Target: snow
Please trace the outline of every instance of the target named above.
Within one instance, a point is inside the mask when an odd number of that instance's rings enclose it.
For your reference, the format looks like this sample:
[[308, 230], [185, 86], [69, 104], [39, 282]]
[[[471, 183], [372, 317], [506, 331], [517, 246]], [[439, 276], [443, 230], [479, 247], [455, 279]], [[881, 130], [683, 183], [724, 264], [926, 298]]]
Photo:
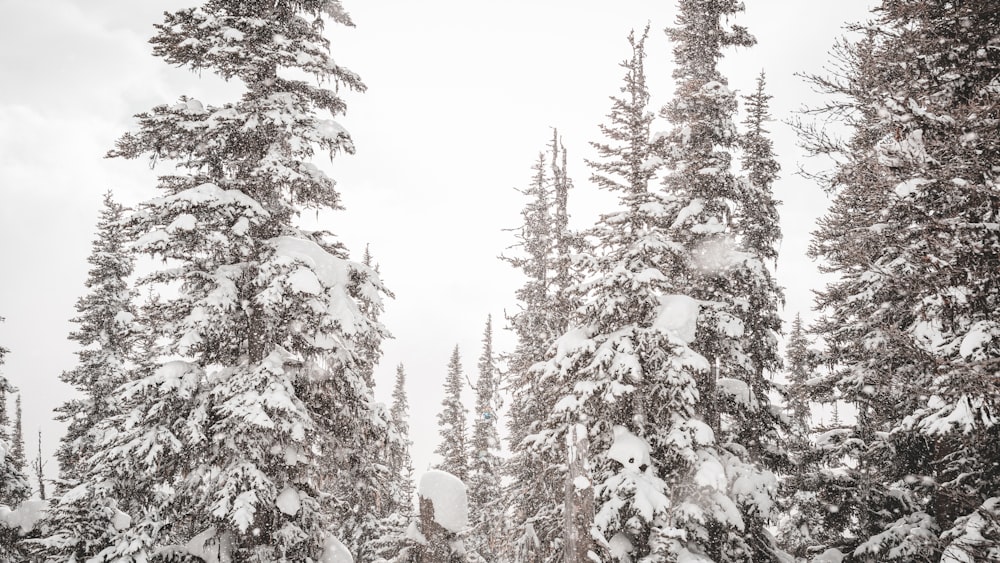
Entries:
[[607, 453], [608, 457], [620, 463], [626, 471], [638, 472], [651, 465], [650, 452], [650, 447], [647, 441], [633, 434], [624, 426], [617, 425], [613, 427], [614, 439], [612, 444]]
[[912, 178], [898, 184], [895, 188], [895, 192], [900, 198], [904, 198], [916, 192], [920, 186], [931, 183], [933, 181], [923, 178]]
[[609, 540], [609, 550], [612, 557], [619, 562], [631, 563], [632, 559], [630, 555], [634, 549], [631, 541], [624, 533], [618, 533]]
[[422, 545], [427, 545], [427, 539], [420, 530], [415, 520], [411, 521], [404, 534], [405, 538], [416, 542]]
[[337, 258], [312, 241], [288, 236], [275, 237], [272, 242], [277, 255], [298, 260], [310, 266], [315, 276], [326, 286], [343, 286], [348, 283], [350, 275], [347, 261]]
[[171, 232], [179, 230], [184, 231], [191, 231], [197, 229], [197, 221], [194, 215], [185, 213], [177, 216], [167, 228], [167, 232]]
[[722, 492], [726, 491], [727, 485], [727, 481], [725, 471], [721, 463], [715, 457], [710, 455], [703, 451], [699, 451], [700, 462], [695, 473], [694, 478], [695, 483], [701, 486], [712, 488], [718, 491]]
[[421, 477], [418, 488], [418, 493], [420, 497], [431, 501], [434, 509], [434, 520], [446, 530], [457, 533], [463, 530], [468, 524], [468, 504], [465, 484], [457, 477], [447, 472], [439, 470], [432, 470], [427, 472]]
[[653, 322], [652, 326], [676, 337], [684, 343], [689, 344], [693, 342], [695, 338], [699, 308], [699, 302], [689, 296], [676, 294], [669, 294], [660, 297], [660, 307]]
[[845, 557], [843, 553], [838, 549], [834, 548], [830, 548], [812, 560], [812, 563], [841, 563]]
[[742, 380], [730, 378], [718, 378], [717, 385], [720, 391], [734, 398], [737, 403], [750, 407], [754, 407], [758, 406], [758, 402], [748, 384]]
[[201, 558], [206, 563], [233, 563], [232, 553], [234, 546], [231, 534], [227, 532], [214, 541], [210, 541], [216, 538], [217, 530], [213, 525], [194, 537], [187, 543], [184, 549], [190, 554]]
[[581, 475], [574, 478], [573, 483], [576, 490], [584, 490], [591, 486], [591, 482], [584, 476]]
[[287, 485], [277, 497], [275, 503], [281, 512], [290, 516], [297, 514], [301, 507], [299, 494], [297, 490], [290, 485]]
[[32, 531], [38, 522], [44, 517], [48, 507], [48, 502], [44, 500], [35, 499], [23, 501], [16, 509], [12, 510], [7, 506], [0, 505], [0, 523], [10, 528], [17, 528], [22, 535]]
[[704, 208], [704, 200], [700, 198], [693, 198], [688, 205], [679, 211], [671, 227], [672, 229], [676, 229], [691, 217], [700, 213]]
[[131, 516], [121, 510], [115, 509], [111, 522], [114, 528], [119, 531], [124, 530], [131, 526], [132, 519]]
[[286, 280], [292, 290], [297, 293], [302, 293], [310, 295], [319, 295], [324, 291], [316, 275], [309, 268], [299, 268], [287, 276]]
[[963, 338], [959, 350], [959, 354], [964, 358], [969, 358], [986, 345], [990, 343], [998, 332], [995, 324], [987, 321], [978, 321], [972, 325], [967, 333]]
[[328, 535], [324, 544], [324, 551], [317, 563], [354, 563], [354, 558], [344, 544], [333, 535]]

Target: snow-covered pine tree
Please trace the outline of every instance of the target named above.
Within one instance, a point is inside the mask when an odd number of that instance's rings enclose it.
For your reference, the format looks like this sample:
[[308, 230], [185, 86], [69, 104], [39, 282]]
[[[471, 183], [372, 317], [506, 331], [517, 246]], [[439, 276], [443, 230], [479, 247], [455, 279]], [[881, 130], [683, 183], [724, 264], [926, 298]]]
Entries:
[[409, 409], [406, 388], [406, 376], [404, 366], [401, 362], [397, 367], [391, 406], [389, 412], [389, 438], [390, 442], [386, 461], [387, 471], [386, 481], [387, 491], [380, 528], [381, 536], [375, 540], [370, 550], [376, 563], [389, 561], [396, 562], [410, 561], [410, 556], [415, 546], [413, 540], [405, 535], [408, 526], [414, 521], [414, 502], [415, 498], [414, 473], [410, 451], [411, 441], [409, 437]]
[[804, 325], [801, 318], [801, 314], [797, 313], [792, 323], [792, 327], [789, 333], [785, 353], [785, 360], [787, 385], [785, 396], [792, 425], [793, 434], [804, 436], [808, 433], [811, 427], [811, 416], [810, 397], [808, 393], [808, 381], [813, 377], [813, 373], [819, 362], [819, 356], [817, 352], [810, 348], [811, 340], [807, 337]]
[[406, 388], [406, 377], [404, 365], [400, 363], [397, 368], [390, 411], [390, 422], [398, 437], [394, 442], [391, 450], [390, 465], [390, 470], [395, 492], [392, 497], [393, 505], [393, 510], [405, 516], [413, 515], [414, 489], [414, 471], [410, 449], [412, 442], [409, 436], [409, 406]]
[[[169, 63], [241, 81], [247, 88], [241, 98], [215, 107], [187, 97], [139, 115], [139, 131], [122, 136], [110, 156], [172, 161], [175, 169], [159, 179], [163, 196], [145, 201], [129, 220], [134, 249], [167, 262], [143, 281], [152, 287], [168, 287], [148, 322], [151, 339], [171, 359], [150, 361], [152, 370], [127, 384], [120, 398], [124, 414], [111, 420], [86, 481], [98, 489], [117, 492], [125, 482], [148, 508], [115, 526], [115, 542], [100, 554], [98, 560], [142, 560], [157, 551], [219, 550], [235, 560], [318, 560], [332, 541], [331, 532], [342, 528], [345, 510], [375, 511], [374, 505], [355, 507], [342, 487], [376, 488], [377, 483], [357, 482], [356, 461], [378, 446], [388, 427], [365, 378], [365, 343], [384, 330], [361, 303], [377, 303], [383, 288], [373, 269], [347, 259], [345, 250], [322, 232], [309, 232], [295, 225], [301, 210], [339, 207], [333, 179], [310, 161], [317, 152], [354, 152], [350, 135], [333, 119], [346, 110], [343, 99], [323, 82], [351, 90], [365, 89], [358, 76], [333, 61], [323, 25], [353, 23], [337, 0], [297, 0], [275, 3], [209, 0], [201, 6], [168, 13], [152, 39], [154, 53]], [[301, 72], [314, 76], [318, 82], [298, 78]]]
[[23, 472], [26, 465], [25, 448], [23, 430], [22, 395], [18, 392], [15, 403], [15, 415], [12, 430], [9, 456], [17, 469]]
[[826, 491], [817, 490], [817, 483], [824, 482], [822, 476], [827, 467], [825, 452], [812, 444], [811, 387], [808, 382], [815, 375], [819, 362], [819, 353], [811, 348], [812, 341], [807, 335], [800, 313], [795, 315], [785, 349], [785, 374], [787, 382], [784, 394], [786, 402], [785, 411], [790, 421], [785, 439], [790, 465], [784, 470], [779, 483], [778, 503], [782, 514], [778, 521], [777, 540], [782, 549], [798, 559], [804, 559], [816, 553], [810, 553], [810, 548], [823, 545], [839, 533], [824, 526], [829, 506], [826, 502]]
[[114, 201], [111, 191], [105, 193], [88, 262], [91, 266], [85, 285], [87, 292], [75, 305], [77, 316], [71, 320], [79, 326], [68, 337], [80, 346], [77, 367], [61, 374], [61, 380], [77, 389], [79, 396], [56, 409], [57, 419], [67, 423], [67, 430], [55, 454], [60, 467], [60, 479], [63, 483], [56, 492], [57, 496], [78, 484], [86, 459], [94, 452], [94, 426], [115, 414], [115, 392], [128, 378], [130, 359], [137, 336], [134, 305], [135, 293], [128, 281], [134, 270], [134, 256], [127, 247], [123, 221], [127, 209]]
[[766, 79], [763, 70], [757, 79], [755, 92], [745, 97], [744, 131], [737, 144], [742, 150], [741, 166], [746, 175], [733, 217], [733, 227], [740, 250], [749, 253], [754, 260], [745, 270], [743, 283], [748, 304], [741, 316], [744, 326], [745, 350], [749, 357], [753, 378], [750, 382], [757, 396], [766, 396], [769, 390], [766, 377], [777, 373], [782, 364], [778, 347], [778, 337], [781, 331], [780, 307], [784, 305], [784, 296], [772, 270], [776, 265], [781, 234], [776, 201], [773, 194], [773, 185], [780, 169], [766, 125], [772, 118], [769, 111], [770, 96], [766, 91]]
[[57, 418], [68, 425], [55, 454], [60, 468], [53, 504], [44, 521], [45, 537], [40, 543], [48, 555], [84, 559], [95, 555], [110, 544], [107, 511], [138, 508], [128, 505], [128, 499], [110, 500], [81, 482], [92, 468], [90, 458], [100, 440], [100, 427], [120, 412], [117, 404], [119, 387], [129, 379], [134, 349], [139, 333], [135, 325], [134, 292], [128, 281], [133, 272], [135, 259], [127, 244], [124, 221], [126, 208], [114, 201], [111, 191], [105, 193], [88, 261], [91, 266], [85, 284], [88, 292], [74, 305], [78, 315], [72, 320], [79, 327], [68, 336], [79, 345], [77, 366], [61, 375], [62, 380], [76, 389], [79, 395], [56, 409]]
[[546, 351], [565, 329], [572, 307], [568, 289], [572, 282], [569, 253], [575, 240], [568, 229], [568, 192], [572, 184], [566, 168], [566, 152], [555, 129], [548, 152], [539, 153], [528, 188], [521, 192], [529, 198], [522, 212], [523, 223], [517, 230], [517, 246], [524, 253], [519, 256], [504, 256], [504, 260], [522, 271], [527, 279], [515, 293], [520, 310], [508, 319], [517, 337], [516, 349], [504, 358], [507, 369], [508, 388], [512, 397], [508, 421], [508, 432], [511, 455], [504, 464], [503, 472], [511, 479], [503, 492], [507, 510], [502, 559], [521, 563], [562, 560], [564, 486], [565, 482], [565, 450], [542, 447], [536, 438], [558, 397], [555, 389], [541, 381], [542, 374], [531, 367], [544, 359]]
[[466, 483], [469, 475], [469, 465], [467, 431], [467, 410], [463, 405], [461, 396], [465, 377], [461, 363], [459, 347], [455, 345], [448, 364], [444, 387], [445, 395], [442, 401], [442, 409], [438, 416], [438, 422], [440, 442], [434, 453], [441, 455], [441, 461], [435, 468], [448, 472]]
[[[674, 46], [676, 90], [674, 98], [660, 112], [671, 126], [660, 147], [667, 170], [662, 183], [670, 240], [683, 247], [684, 261], [666, 275], [683, 284], [678, 290], [697, 300], [701, 307], [693, 350], [707, 358], [712, 369], [698, 376], [699, 401], [697, 410], [715, 433], [731, 499], [739, 508], [739, 518], [717, 508], [706, 511], [703, 531], [710, 539], [707, 554], [716, 561], [772, 561], [778, 557], [774, 540], [764, 525], [773, 515], [776, 478], [770, 470], [780, 464], [779, 417], [769, 402], [769, 375], [781, 365], [777, 347], [781, 292], [766, 264], [776, 257], [776, 239], [780, 236], [771, 185], [777, 171], [763, 124], [767, 119], [767, 99], [760, 81], [750, 104], [747, 135], [740, 136], [733, 121], [738, 101], [717, 66], [726, 47], [754, 45], [755, 39], [742, 27], [728, 22], [744, 8], [738, 1], [679, 0], [676, 25], [666, 31]], [[732, 154], [742, 144], [746, 150], [744, 165], [751, 178], [741, 178], [733, 171]]]
[[[726, 495], [729, 485], [707, 475], [724, 472], [722, 462], [713, 450], [713, 431], [696, 417], [696, 374], [709, 372], [708, 361], [688, 347], [694, 338], [698, 306], [693, 299], [677, 293], [685, 281], [673, 276], [684, 263], [683, 246], [668, 238], [668, 200], [648, 187], [659, 163], [650, 134], [650, 116], [644, 77], [644, 40], [632, 36], [633, 57], [625, 62], [626, 82], [623, 99], [614, 98], [610, 124], [602, 129], [609, 140], [599, 162], [591, 163], [600, 186], [619, 193], [620, 210], [607, 214], [587, 233], [591, 246], [580, 257], [581, 279], [573, 291], [582, 299], [571, 327], [549, 348], [547, 361], [541, 369], [547, 384], [557, 388], [563, 395], [537, 439], [552, 449], [564, 451], [567, 436], [585, 436], [589, 441], [589, 479], [581, 477], [575, 486], [595, 488], [594, 533], [601, 543], [587, 547], [595, 553], [608, 552], [617, 559], [664, 561], [706, 554], [713, 548], [707, 529], [712, 523], [708, 515], [723, 509], [729, 514], [739, 514], [736, 505]], [[576, 562], [589, 556], [582, 551], [566, 555]]]
[[[0, 504], [14, 509], [31, 495], [31, 489], [26, 476], [9, 454], [12, 449], [8, 428], [10, 422], [7, 407], [7, 393], [16, 392], [15, 388], [0, 371], [0, 448], [3, 454], [0, 458]], [[6, 560], [15, 560], [24, 554], [24, 549], [19, 537], [19, 530], [0, 525], [0, 556]], [[0, 368], [2, 368], [8, 349], [0, 345]], [[4, 318], [0, 316], [0, 322], [4, 322]]]
[[478, 378], [476, 382], [476, 406], [469, 452], [470, 456], [468, 490], [472, 527], [471, 536], [466, 542], [470, 550], [477, 553], [487, 562], [498, 561], [503, 528], [503, 508], [501, 496], [501, 460], [499, 454], [500, 442], [497, 426], [498, 373], [493, 346], [492, 317], [488, 315], [483, 336], [483, 348], [478, 364]]
[[1000, 360], [1000, 318], [997, 305], [1000, 196], [997, 186], [1000, 167], [1000, 92], [996, 78], [1000, 68], [1000, 14], [992, 1], [950, 2], [905, 0], [881, 2], [870, 25], [859, 26], [863, 38], [842, 48], [843, 75], [816, 79], [836, 96], [838, 115], [854, 132], [846, 144], [819, 143], [815, 148], [842, 156], [830, 179], [835, 201], [814, 237], [813, 253], [840, 277], [817, 296], [825, 317], [817, 327], [826, 341], [835, 343], [831, 357], [837, 368], [829, 379], [858, 410], [857, 421], [837, 437], [855, 461], [842, 470], [855, 503], [845, 506], [854, 523], [836, 542], [854, 560], [907, 561], [983, 561], [1000, 558], [1000, 488], [996, 373]]

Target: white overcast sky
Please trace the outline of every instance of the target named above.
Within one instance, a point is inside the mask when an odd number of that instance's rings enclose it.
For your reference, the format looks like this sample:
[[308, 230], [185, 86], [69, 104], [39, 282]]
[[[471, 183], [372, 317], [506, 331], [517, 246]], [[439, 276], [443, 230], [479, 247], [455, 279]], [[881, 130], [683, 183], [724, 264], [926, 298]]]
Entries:
[[[348, 95], [349, 113], [339, 120], [354, 136], [358, 154], [338, 157], [331, 165], [347, 210], [319, 217], [358, 256], [368, 242], [395, 299], [387, 302], [383, 320], [393, 334], [377, 372], [377, 395], [387, 402], [397, 362], [407, 365], [416, 469], [426, 469], [437, 441], [436, 419], [450, 350], [459, 343], [467, 373], [474, 380], [483, 326], [488, 313], [502, 329], [504, 312], [516, 310], [513, 293], [522, 281], [517, 272], [496, 258], [515, 241], [506, 229], [518, 226], [523, 199], [513, 188], [526, 186], [535, 157], [558, 127], [570, 156], [572, 226], [585, 228], [610, 201], [590, 185], [583, 158], [594, 157], [590, 147], [620, 85], [628, 31], [652, 23], [647, 70], [655, 108], [672, 96], [670, 45], [661, 30], [675, 21], [673, 1], [513, 0], [492, 3], [475, 0], [343, 0], [358, 26], [352, 30], [328, 25], [335, 59], [363, 76], [369, 92]], [[146, 161], [107, 160], [102, 157], [120, 134], [135, 127], [132, 115], [186, 94], [216, 105], [237, 97], [241, 87], [171, 66], [152, 56], [148, 40], [163, 11], [191, 6], [195, 0], [47, 0], [43, 2], [0, 0], [0, 273], [0, 344], [12, 350], [1, 370], [23, 393], [28, 451], [35, 452], [35, 432], [43, 431], [43, 456], [50, 456], [63, 429], [52, 421], [52, 409], [74, 394], [57, 376], [75, 364], [74, 343], [68, 340], [76, 299], [83, 293], [93, 232], [103, 192], [111, 188], [119, 201], [130, 205], [156, 195], [155, 174]], [[786, 320], [798, 312], [811, 319], [811, 289], [819, 284], [815, 266], [805, 255], [809, 234], [829, 200], [818, 187], [793, 173], [806, 160], [784, 120], [817, 97], [795, 72], [820, 72], [845, 22], [864, 20], [873, 1], [747, 0], [747, 11], [736, 19], [759, 39], [756, 47], [729, 52], [723, 66], [733, 89], [749, 93], [760, 70], [767, 71], [775, 122], [771, 127], [784, 173], [776, 188], [784, 233], [778, 276], [787, 293]], [[497, 330], [497, 347], [508, 351], [514, 342], [507, 331]], [[55, 462], [49, 461], [46, 473], [55, 476]]]

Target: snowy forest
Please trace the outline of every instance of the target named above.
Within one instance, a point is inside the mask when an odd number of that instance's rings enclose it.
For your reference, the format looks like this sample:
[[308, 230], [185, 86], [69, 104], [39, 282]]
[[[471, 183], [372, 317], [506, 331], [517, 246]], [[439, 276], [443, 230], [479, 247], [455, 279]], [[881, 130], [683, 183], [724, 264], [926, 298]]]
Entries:
[[[47, 392], [3, 368], [19, 350], [0, 341], [0, 561], [64, 563], [699, 563], [1000, 562], [1000, 4], [995, 0], [882, 0], [799, 76], [819, 99], [782, 124], [772, 114], [768, 61], [751, 84], [732, 84], [723, 63], [733, 51], [752, 52], [758, 38], [740, 19], [757, 1], [677, 0], [664, 7], [673, 23], [661, 30], [641, 20], [619, 39], [629, 52], [602, 93], [606, 114], [594, 115], [585, 168], [572, 168], [564, 129], [554, 124], [532, 149], [534, 161], [494, 163], [521, 171], [525, 181], [507, 194], [522, 210], [506, 218], [508, 247], [479, 249], [516, 274], [520, 286], [497, 305], [504, 313], [465, 311], [478, 350], [443, 341], [436, 374], [384, 363], [384, 347], [394, 335], [385, 313], [399, 300], [378, 249], [348, 246], [337, 232], [352, 186], [337, 177], [338, 163], [367, 149], [353, 134], [366, 126], [348, 117], [348, 99], [371, 88], [330, 35], [355, 26], [349, 0], [205, 0], [199, 5], [165, 12], [150, 30], [148, 64], [183, 68], [193, 81], [223, 79], [238, 93], [230, 99], [206, 101], [182, 91], [130, 118], [106, 156], [112, 164], [138, 161], [156, 173], [155, 195], [131, 206], [108, 189], [91, 231], [87, 276], [69, 316], [77, 363], [57, 376], [76, 393], [48, 416], [65, 428], [51, 461], [26, 442], [22, 395]], [[795, 174], [825, 192], [827, 208], [811, 229], [807, 255], [821, 267], [809, 321], [786, 306], [785, 285], [802, 283], [799, 272], [777, 270], [783, 226], [774, 183]], [[440, 388], [433, 467], [418, 467], [413, 455], [413, 386]], [[797, 171], [782, 166], [771, 132], [781, 124], [793, 128], [812, 165]], [[585, 194], [601, 194], [602, 207], [588, 226], [570, 221]], [[376, 400], [376, 371], [395, 373], [390, 402]], [[666, 74], [673, 89], [655, 92], [648, 77]], [[651, 57], [653, 43], [664, 45], [671, 62]], [[435, 276], [435, 257], [413, 277]], [[436, 318], [420, 320], [433, 335]]]

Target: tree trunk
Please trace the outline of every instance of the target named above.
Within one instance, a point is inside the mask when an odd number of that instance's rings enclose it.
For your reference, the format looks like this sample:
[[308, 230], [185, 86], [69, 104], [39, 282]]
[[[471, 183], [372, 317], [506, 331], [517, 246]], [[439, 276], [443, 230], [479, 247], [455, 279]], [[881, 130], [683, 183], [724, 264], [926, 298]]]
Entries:
[[594, 516], [594, 492], [588, 471], [589, 438], [586, 429], [583, 425], [577, 424], [570, 431], [568, 438], [568, 469], [565, 487], [565, 507], [564, 550], [566, 563], [583, 563], [591, 560], [588, 556], [592, 546], [591, 529]]

